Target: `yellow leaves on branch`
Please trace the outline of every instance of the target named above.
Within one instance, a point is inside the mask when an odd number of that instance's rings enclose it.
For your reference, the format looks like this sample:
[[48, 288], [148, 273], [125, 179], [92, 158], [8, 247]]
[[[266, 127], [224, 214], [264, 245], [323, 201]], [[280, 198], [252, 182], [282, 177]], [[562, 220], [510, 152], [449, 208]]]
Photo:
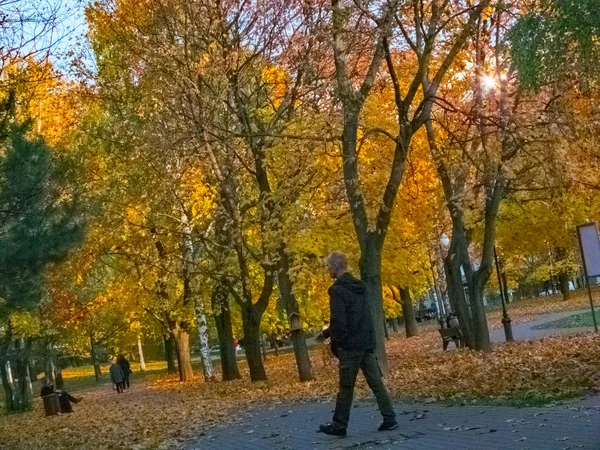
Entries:
[[287, 83], [287, 76], [285, 72], [279, 68], [274, 66], [269, 66], [262, 69], [262, 78], [270, 87], [269, 92], [273, 106], [278, 108], [286, 93]]

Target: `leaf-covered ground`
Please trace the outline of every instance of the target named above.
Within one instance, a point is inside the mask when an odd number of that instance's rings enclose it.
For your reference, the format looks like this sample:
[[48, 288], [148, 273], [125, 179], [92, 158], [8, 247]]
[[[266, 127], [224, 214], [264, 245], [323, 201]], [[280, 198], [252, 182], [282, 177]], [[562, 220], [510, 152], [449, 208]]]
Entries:
[[[333, 398], [336, 390], [335, 365], [330, 365], [317, 348], [312, 354], [317, 380], [306, 384], [296, 383], [292, 355], [288, 354], [269, 358], [267, 365], [270, 382], [253, 384], [247, 381], [205, 384], [200, 380], [182, 386], [171, 376], [161, 376], [136, 385], [128, 392], [118, 396], [108, 385], [85, 392], [85, 400], [77, 405], [75, 414], [45, 418], [39, 400], [32, 412], [0, 418], [0, 449], [52, 449], [61, 448], [92, 449], [156, 448], [161, 444], [167, 447], [174, 447], [251, 403], [275, 403], [297, 400]], [[485, 401], [501, 400], [522, 402], [526, 400], [534, 403], [577, 395], [593, 389], [600, 362], [600, 337], [590, 334], [545, 339], [540, 341], [497, 346], [491, 354], [484, 355], [464, 350], [441, 351], [436, 332], [429, 331], [414, 339], [395, 338], [388, 344], [392, 371], [387, 383], [392, 393], [399, 398], [463, 401], [477, 399]], [[359, 396], [367, 394], [362, 378], [358, 385]]]
[[[571, 293], [571, 298], [567, 301], [563, 301], [562, 295], [555, 295], [547, 297], [530, 298], [513, 302], [507, 305], [508, 314], [512, 321], [513, 325], [524, 323], [538, 319], [537, 315], [585, 309], [590, 307], [587, 290], [578, 290]], [[502, 328], [502, 312], [500, 306], [496, 306], [487, 314], [489, 326], [494, 329]], [[597, 314], [600, 313], [600, 289], [595, 289], [593, 294], [596, 305]]]
[[[135, 373], [133, 389], [119, 396], [107, 384], [79, 389], [85, 400], [76, 406], [74, 414], [45, 418], [40, 400], [36, 400], [32, 411], [22, 414], [0, 417], [0, 449], [134, 449], [175, 448], [213, 425], [253, 403], [279, 403], [301, 400], [334, 398], [336, 391], [336, 363], [326, 358], [321, 348], [315, 348], [311, 354], [316, 376], [316, 381], [302, 384], [296, 381], [293, 355], [270, 356], [266, 362], [269, 381], [264, 383], [249, 383], [247, 368], [243, 367], [244, 381], [206, 384], [200, 379], [182, 386], [170, 375], [149, 375], [142, 379]], [[391, 372], [386, 384], [397, 399], [427, 399], [431, 401], [529, 403], [535, 404], [580, 395], [595, 389], [600, 362], [600, 337], [590, 333], [496, 346], [491, 354], [479, 354], [465, 349], [442, 352], [439, 335], [433, 326], [423, 327], [418, 338], [406, 339], [397, 334], [388, 344]], [[80, 369], [64, 375], [78, 378], [67, 379], [67, 387], [83, 386], [83, 377], [91, 375], [90, 369]], [[369, 396], [361, 377], [357, 387], [359, 396]], [[579, 307], [574, 300], [571, 309]]]

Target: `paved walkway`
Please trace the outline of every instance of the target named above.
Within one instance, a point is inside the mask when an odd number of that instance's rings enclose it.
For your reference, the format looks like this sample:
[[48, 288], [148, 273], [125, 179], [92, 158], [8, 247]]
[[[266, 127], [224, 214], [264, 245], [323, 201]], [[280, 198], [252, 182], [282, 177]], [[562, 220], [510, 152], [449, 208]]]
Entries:
[[[593, 330], [592, 326], [588, 327], [547, 329], [534, 329], [534, 327], [550, 322], [577, 314], [587, 313], [591, 310], [589, 309], [570, 311], [541, 315], [533, 321], [517, 325], [513, 325], [512, 329], [515, 340], [521, 340], [538, 339], [546, 336], [571, 334], [584, 332]], [[505, 342], [504, 329], [500, 328], [495, 330], [490, 330], [490, 338], [492, 342]], [[596, 313], [600, 320], [600, 310], [598, 307]]]
[[377, 432], [380, 416], [375, 405], [362, 402], [356, 404], [352, 412], [348, 436], [344, 438], [330, 437], [316, 431], [320, 423], [330, 420], [334, 404], [318, 402], [259, 407], [241, 413], [228, 424], [222, 424], [212, 429], [204, 430], [188, 450], [295, 449], [365, 449], [478, 450], [534, 449], [553, 450], [581, 449], [600, 450], [600, 397], [574, 403], [540, 408], [527, 408], [401, 404], [396, 406], [400, 428], [390, 432]]

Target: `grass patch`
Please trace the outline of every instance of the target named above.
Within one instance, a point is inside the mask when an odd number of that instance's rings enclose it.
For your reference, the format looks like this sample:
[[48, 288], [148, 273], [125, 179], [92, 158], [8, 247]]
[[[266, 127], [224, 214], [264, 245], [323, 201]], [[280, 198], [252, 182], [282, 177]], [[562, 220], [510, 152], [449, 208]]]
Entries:
[[580, 328], [584, 328], [593, 327], [593, 317], [591, 311], [586, 313], [577, 314], [562, 318], [546, 323], [535, 326], [532, 328], [538, 330], [549, 329], [557, 329]]

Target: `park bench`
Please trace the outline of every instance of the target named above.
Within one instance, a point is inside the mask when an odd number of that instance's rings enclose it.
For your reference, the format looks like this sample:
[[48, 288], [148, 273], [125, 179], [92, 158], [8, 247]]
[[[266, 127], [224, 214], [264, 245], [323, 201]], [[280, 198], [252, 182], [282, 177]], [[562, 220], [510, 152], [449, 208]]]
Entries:
[[443, 341], [443, 350], [447, 350], [447, 348], [450, 342], [454, 342], [457, 348], [463, 347], [464, 343], [462, 339], [462, 335], [459, 328], [446, 328], [444, 329], [439, 329], [439, 331]]

